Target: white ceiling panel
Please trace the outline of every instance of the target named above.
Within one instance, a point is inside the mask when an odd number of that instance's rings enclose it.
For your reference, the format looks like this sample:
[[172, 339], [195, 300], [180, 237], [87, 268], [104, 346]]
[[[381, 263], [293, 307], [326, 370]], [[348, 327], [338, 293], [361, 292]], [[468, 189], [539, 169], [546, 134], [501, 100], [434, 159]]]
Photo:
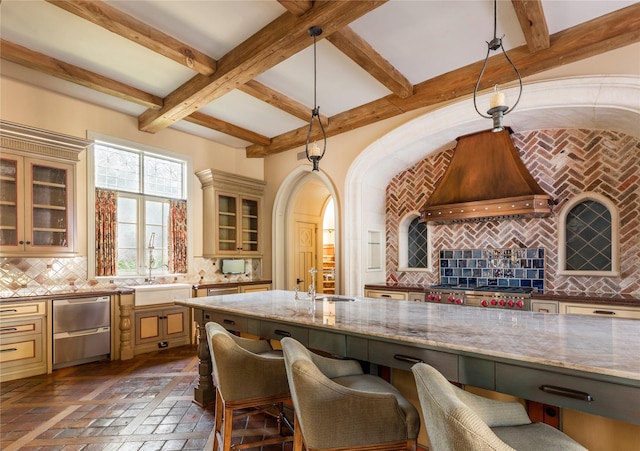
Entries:
[[234, 90], [199, 110], [201, 112], [268, 137], [272, 137], [290, 130], [303, 126], [305, 122], [289, 114], [238, 90]]
[[[325, 115], [331, 116], [388, 95], [390, 91], [383, 86], [326, 40], [317, 40], [317, 103], [320, 107], [320, 112]], [[310, 113], [313, 106], [314, 91], [313, 87], [314, 79], [313, 45], [286, 60], [255, 78], [271, 88], [283, 93], [303, 104], [309, 106]]]
[[213, 1], [195, 0], [139, 0], [135, 1], [109, 0], [110, 5], [136, 18], [193, 47], [215, 59], [219, 59], [249, 37], [286, 11], [278, 2], [261, 0], [217, 0]]

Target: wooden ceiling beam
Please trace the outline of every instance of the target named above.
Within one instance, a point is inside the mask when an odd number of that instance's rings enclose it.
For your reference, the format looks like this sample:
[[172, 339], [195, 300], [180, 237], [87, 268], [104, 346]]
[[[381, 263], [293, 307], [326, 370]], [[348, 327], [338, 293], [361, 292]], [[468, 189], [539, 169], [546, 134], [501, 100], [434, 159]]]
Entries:
[[189, 115], [213, 100], [220, 97], [309, 46], [313, 41], [308, 39], [307, 30], [312, 26], [321, 26], [330, 34], [343, 27], [386, 2], [388, 0], [370, 0], [353, 2], [333, 1], [315, 1], [312, 9], [298, 18], [287, 11], [282, 15], [229, 52], [218, 61], [218, 67], [215, 73], [209, 76], [197, 75], [164, 98], [164, 106], [159, 110], [148, 110], [138, 117], [140, 131], [156, 132]]
[[[39, 53], [5, 40], [0, 40], [0, 55], [2, 59], [13, 62], [20, 65], [94, 90], [106, 94], [149, 108], [157, 109], [162, 106], [163, 99], [130, 86]], [[195, 112], [185, 120], [255, 144], [264, 145], [270, 145], [270, 138], [253, 132], [199, 112]]]
[[127, 39], [145, 47], [193, 70], [201, 74], [208, 75], [214, 73], [217, 66], [217, 62], [205, 54], [144, 23], [99, 0], [45, 0], [50, 3]]
[[413, 93], [413, 86], [410, 81], [383, 57], [367, 42], [363, 39], [348, 26], [332, 34], [327, 36], [327, 40], [397, 96], [404, 99]]
[[550, 47], [550, 37], [548, 28], [542, 5], [542, 0], [512, 0], [512, 4], [521, 27], [530, 52], [533, 53]]
[[300, 16], [307, 12], [313, 7], [313, 0], [278, 0], [278, 2], [290, 12], [296, 16]]
[[[410, 81], [383, 57], [367, 42], [348, 26], [345, 27], [331, 34], [325, 34], [320, 39], [324, 37], [344, 54], [366, 71], [393, 93], [402, 98], [410, 96], [414, 90]], [[299, 16], [307, 12], [312, 7], [313, 2], [309, 0], [278, 0], [281, 5], [294, 15]]]
[[[531, 54], [526, 45], [509, 50], [509, 55], [523, 77], [534, 74], [635, 43], [640, 42], [640, 2], [554, 34], [550, 37], [551, 47]], [[393, 94], [331, 117], [325, 130], [328, 136], [332, 136], [410, 111], [471, 95], [482, 65], [482, 60], [472, 64], [415, 85], [413, 96], [402, 99]], [[246, 148], [246, 157], [264, 157], [300, 146], [305, 143], [307, 127], [301, 128], [273, 137], [269, 146], [252, 145]], [[501, 54], [491, 57], [483, 78], [482, 88], [514, 81], [517, 76]]]
[[5, 40], [0, 40], [0, 54], [1, 58], [43, 73], [116, 97], [153, 109], [159, 109], [163, 103], [162, 98], [143, 91], [95, 73], [64, 62]]
[[[265, 85], [255, 80], [251, 80], [243, 85], [237, 86], [239, 90], [288, 113], [303, 120], [308, 122], [311, 117], [311, 112], [312, 108], [294, 100], [277, 91], [272, 89]], [[320, 118], [323, 124], [328, 124], [328, 117], [320, 113]]]
[[204, 127], [209, 128], [246, 141], [260, 145], [269, 145], [271, 141], [270, 138], [243, 128], [204, 114], [199, 112], [194, 112], [189, 116], [185, 117], [184, 120]]

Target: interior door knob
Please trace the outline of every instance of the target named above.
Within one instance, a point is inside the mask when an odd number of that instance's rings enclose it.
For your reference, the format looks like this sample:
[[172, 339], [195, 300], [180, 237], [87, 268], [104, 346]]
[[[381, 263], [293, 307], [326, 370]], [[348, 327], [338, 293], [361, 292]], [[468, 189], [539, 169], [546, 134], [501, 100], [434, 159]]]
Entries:
[[299, 284], [303, 282], [304, 281], [298, 278], [296, 280], [296, 284]]

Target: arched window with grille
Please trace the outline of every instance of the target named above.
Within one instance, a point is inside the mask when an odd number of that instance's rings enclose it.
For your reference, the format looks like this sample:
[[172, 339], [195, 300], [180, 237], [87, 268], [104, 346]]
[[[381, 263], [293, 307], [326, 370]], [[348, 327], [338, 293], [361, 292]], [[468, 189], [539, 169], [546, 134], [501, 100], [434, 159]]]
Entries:
[[420, 218], [418, 212], [413, 212], [408, 215], [400, 222], [399, 239], [399, 270], [422, 270], [420, 271], [430, 270], [430, 243], [427, 224], [419, 221]]
[[559, 274], [563, 275], [608, 276], [614, 277], [619, 276], [618, 239], [618, 212], [616, 207], [608, 198], [596, 193], [585, 193], [567, 202], [560, 213], [559, 222]]

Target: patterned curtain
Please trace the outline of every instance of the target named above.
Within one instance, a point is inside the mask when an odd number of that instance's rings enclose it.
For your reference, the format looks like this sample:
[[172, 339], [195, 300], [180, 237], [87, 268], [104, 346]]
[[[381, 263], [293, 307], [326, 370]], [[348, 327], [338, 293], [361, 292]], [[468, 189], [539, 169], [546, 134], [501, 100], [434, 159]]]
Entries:
[[96, 253], [96, 276], [116, 276], [117, 266], [117, 193], [112, 191], [96, 189], [95, 211], [96, 215], [95, 245]]
[[169, 263], [168, 263], [170, 273], [187, 273], [187, 202], [183, 200], [170, 200], [169, 225], [168, 250]]

